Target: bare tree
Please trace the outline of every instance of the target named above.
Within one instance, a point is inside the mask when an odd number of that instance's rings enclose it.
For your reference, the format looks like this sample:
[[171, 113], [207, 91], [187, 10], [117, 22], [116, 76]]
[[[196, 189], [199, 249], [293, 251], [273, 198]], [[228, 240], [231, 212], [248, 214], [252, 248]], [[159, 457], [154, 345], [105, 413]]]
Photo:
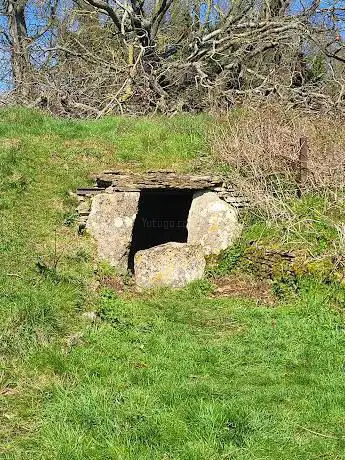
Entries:
[[[107, 113], [130, 111], [141, 113], [156, 110], [172, 112], [178, 110], [203, 110], [212, 106], [230, 106], [247, 97], [269, 97], [280, 98], [292, 104], [320, 110], [344, 107], [344, 71], [345, 55], [342, 34], [345, 10], [336, 0], [325, 7], [323, 0], [312, 0], [307, 6], [292, 4], [291, 0], [240, 0], [236, 2], [213, 0], [201, 4], [190, 0], [75, 0], [72, 7], [66, 0], [60, 0], [60, 13], [50, 23], [49, 43], [35, 39], [36, 51], [40, 57], [34, 67], [36, 75], [35, 100], [43, 101], [52, 111], [76, 116], [100, 116]], [[27, 52], [24, 45], [18, 49], [22, 64], [28, 63]], [[16, 70], [15, 82], [29, 81]], [[21, 43], [27, 44], [27, 26], [23, 28]], [[9, 40], [14, 33], [8, 28]], [[22, 0], [5, 0], [15, 3]]]
[[25, 83], [26, 81], [26, 75], [29, 62], [27, 51], [28, 41], [28, 36], [25, 13], [25, 7], [28, 0], [4, 0], [1, 6], [1, 13], [6, 17], [8, 26], [6, 31], [4, 27], [2, 30], [2, 34], [11, 50], [11, 64], [13, 75], [13, 79], [20, 89], [21, 93], [25, 95], [27, 90]]
[[[50, 29], [55, 19], [55, 11], [57, 4], [57, 0], [48, 0], [42, 3], [26, 0], [0, 0], [0, 16], [4, 19], [2, 27], [0, 27], [0, 34], [3, 52], [9, 54], [10, 58], [9, 62], [12, 75], [11, 82], [21, 102], [29, 101], [33, 94], [32, 92], [35, 72], [44, 59], [41, 55], [40, 49], [41, 45], [40, 41]], [[45, 15], [39, 16], [39, 12], [43, 11], [47, 7]]]

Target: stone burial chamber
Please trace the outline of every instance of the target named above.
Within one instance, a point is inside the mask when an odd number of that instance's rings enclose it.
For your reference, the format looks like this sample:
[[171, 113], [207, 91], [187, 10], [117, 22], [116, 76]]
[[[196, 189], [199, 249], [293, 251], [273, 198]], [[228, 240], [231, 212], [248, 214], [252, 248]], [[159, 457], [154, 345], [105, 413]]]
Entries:
[[242, 226], [239, 220], [239, 211], [247, 205], [247, 200], [232, 187], [225, 184], [223, 179], [217, 176], [180, 174], [168, 171], [151, 171], [144, 174], [107, 171], [96, 177], [95, 187], [76, 190], [80, 201], [78, 208], [80, 229], [85, 230], [95, 239], [99, 258], [107, 261], [120, 272], [130, 271], [134, 273], [136, 284], [140, 287], [150, 288], [159, 286], [182, 287], [191, 281], [202, 278], [206, 264], [205, 257], [218, 253], [231, 246], [241, 233]]

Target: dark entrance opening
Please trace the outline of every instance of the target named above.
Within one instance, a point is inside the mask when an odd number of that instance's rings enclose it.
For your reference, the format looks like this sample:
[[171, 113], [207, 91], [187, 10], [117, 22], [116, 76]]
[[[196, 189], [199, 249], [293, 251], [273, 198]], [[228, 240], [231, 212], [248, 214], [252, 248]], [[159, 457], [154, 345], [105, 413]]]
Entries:
[[192, 201], [193, 191], [189, 190], [182, 190], [170, 191], [156, 189], [158, 190], [147, 190], [141, 191], [140, 196], [137, 216], [134, 224], [131, 247], [129, 255], [128, 268], [133, 271], [134, 267], [134, 256], [137, 251], [150, 248], [155, 246], [169, 242], [187, 242], [188, 233], [187, 230], [187, 221], [188, 215]]

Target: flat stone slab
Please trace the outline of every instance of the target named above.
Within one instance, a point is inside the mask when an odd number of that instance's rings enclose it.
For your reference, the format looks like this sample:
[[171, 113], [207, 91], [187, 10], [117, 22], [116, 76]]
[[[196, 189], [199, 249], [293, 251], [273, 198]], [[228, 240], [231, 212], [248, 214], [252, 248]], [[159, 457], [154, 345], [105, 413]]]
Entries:
[[135, 280], [137, 285], [142, 288], [152, 288], [165, 286], [175, 288], [180, 288], [192, 281], [203, 278], [206, 262], [201, 247], [197, 245], [191, 245], [184, 243], [171, 242], [144, 250], [139, 251], [135, 254], [134, 263]]
[[200, 189], [204, 189], [222, 186], [223, 180], [220, 176], [183, 174], [174, 172], [160, 171], [153, 171], [141, 174], [137, 173], [130, 173], [111, 171], [106, 171], [96, 177], [96, 183], [98, 187], [106, 188], [111, 187], [112, 191], [138, 191], [148, 189], [188, 189], [193, 190]]
[[209, 191], [199, 191], [194, 194], [187, 223], [188, 235], [188, 244], [201, 244], [205, 255], [218, 254], [223, 250], [231, 246], [240, 235], [242, 230], [242, 224], [239, 223], [238, 214], [235, 208], [218, 197], [217, 193]]

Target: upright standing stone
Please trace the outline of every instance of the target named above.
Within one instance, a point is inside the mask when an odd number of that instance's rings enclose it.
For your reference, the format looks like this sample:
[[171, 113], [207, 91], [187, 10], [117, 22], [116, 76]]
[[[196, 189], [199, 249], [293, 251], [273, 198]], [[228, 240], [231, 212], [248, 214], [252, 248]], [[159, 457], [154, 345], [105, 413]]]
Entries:
[[205, 255], [214, 254], [218, 254], [223, 250], [231, 246], [241, 233], [242, 227], [238, 220], [238, 215], [236, 209], [218, 197], [217, 193], [208, 191], [199, 191], [194, 194], [190, 210], [187, 224], [188, 234], [188, 244], [201, 244]]
[[94, 196], [92, 200], [91, 211], [87, 221], [86, 227], [90, 234], [95, 238], [98, 248], [98, 255], [100, 259], [106, 260], [113, 266], [121, 270], [127, 270], [128, 262], [128, 258], [131, 242], [134, 223], [138, 209], [138, 205], [140, 194], [139, 192], [120, 192], [116, 193], [102, 193]]

